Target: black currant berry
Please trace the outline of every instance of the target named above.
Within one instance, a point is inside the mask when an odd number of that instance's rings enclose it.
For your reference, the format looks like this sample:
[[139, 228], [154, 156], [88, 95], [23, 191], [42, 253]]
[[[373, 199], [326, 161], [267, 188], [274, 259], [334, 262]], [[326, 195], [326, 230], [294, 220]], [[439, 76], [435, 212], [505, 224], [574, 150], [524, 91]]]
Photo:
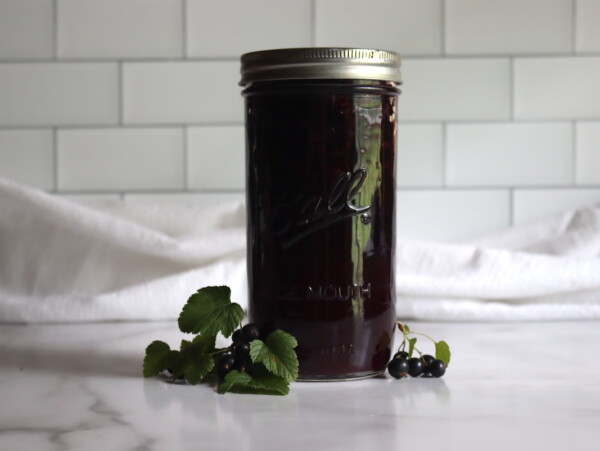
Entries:
[[236, 369], [240, 372], [252, 373], [253, 367], [254, 369], [254, 364], [251, 359], [248, 357], [240, 360], [236, 360], [235, 369]]
[[249, 343], [253, 341], [258, 338], [259, 338], [260, 333], [258, 328], [255, 324], [251, 323], [244, 325], [241, 330], [241, 334], [243, 342]]
[[218, 362], [216, 366], [217, 374], [220, 380], [224, 379], [225, 375], [232, 370], [235, 366], [235, 360], [232, 355], [226, 354], [221, 357]]
[[388, 367], [388, 371], [391, 376], [397, 379], [404, 377], [406, 377], [408, 373], [409, 367], [408, 361], [405, 359], [394, 358], [389, 362]]
[[430, 367], [431, 363], [436, 359], [433, 356], [429, 355], [422, 355], [421, 357], [423, 364], [423, 374], [426, 375], [430, 373]]
[[412, 377], [417, 377], [421, 375], [423, 371], [423, 363], [420, 358], [415, 357], [408, 360], [409, 369], [408, 372]]
[[438, 378], [444, 375], [446, 370], [446, 364], [441, 360], [435, 359], [429, 366], [429, 368], [430, 374], [434, 377]]
[[397, 352], [393, 357], [395, 359], [407, 359], [408, 357], [408, 353], [405, 351], [399, 351], [401, 352]]
[[235, 345], [233, 353], [236, 360], [242, 360], [249, 357], [250, 348], [250, 344], [248, 343], [242, 342], [240, 343]]
[[237, 330], [233, 332], [232, 337], [232, 341], [234, 345], [242, 342], [242, 333], [241, 329], [237, 329]]

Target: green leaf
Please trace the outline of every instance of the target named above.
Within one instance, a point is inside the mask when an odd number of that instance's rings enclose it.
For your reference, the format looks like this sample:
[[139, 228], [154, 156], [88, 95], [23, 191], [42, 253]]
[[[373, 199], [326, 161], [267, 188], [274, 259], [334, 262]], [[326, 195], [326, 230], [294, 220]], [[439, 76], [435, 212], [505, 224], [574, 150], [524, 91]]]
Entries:
[[195, 385], [198, 383], [211, 372], [215, 365], [213, 357], [210, 354], [207, 353], [201, 354], [188, 360], [185, 364], [183, 375], [190, 384]]
[[436, 356], [435, 354], [436, 359], [442, 360], [446, 365], [449, 365], [451, 358], [451, 354], [449, 346], [445, 341], [439, 341], [435, 343], [436, 352]]
[[408, 354], [409, 358], [411, 358], [413, 354], [416, 342], [417, 342], [417, 338], [413, 338], [409, 339], [409, 347]]
[[192, 341], [182, 340], [180, 349], [183, 356], [187, 359], [201, 354], [210, 353], [215, 350], [216, 335], [197, 335]]
[[192, 344], [192, 342], [184, 339], [182, 339], [180, 346], [180, 352], [185, 352]]
[[190, 384], [195, 385], [210, 373], [214, 367], [214, 358], [209, 354], [215, 350], [215, 344], [216, 336], [204, 335], [198, 335], [192, 341], [182, 340], [181, 344], [180, 361], [178, 366], [180, 369], [181, 373]]
[[166, 363], [166, 367], [172, 375], [174, 379], [178, 379], [184, 376], [184, 372], [185, 366], [185, 360], [180, 352], [175, 350], [171, 350], [166, 358], [165, 365]]
[[230, 372], [226, 375], [224, 381], [218, 386], [218, 393], [223, 394], [230, 392], [254, 394], [285, 395], [289, 394], [289, 383], [283, 378], [270, 373], [262, 366], [257, 365], [254, 370], [252, 375], [234, 370]]
[[411, 331], [410, 327], [406, 324], [403, 324], [403, 328], [405, 332], [406, 334], [407, 332], [407, 334], [411, 332]]
[[143, 373], [144, 377], [152, 377], [157, 375], [168, 368], [168, 363], [169, 355], [171, 351], [169, 345], [161, 341], [153, 341], [146, 349], [146, 353], [143, 364]]
[[178, 319], [179, 328], [182, 332], [206, 335], [217, 335], [220, 331], [225, 337], [229, 337], [242, 321], [244, 313], [240, 305], [230, 301], [230, 291], [229, 287], [223, 286], [212, 286], [203, 288], [189, 298]]
[[298, 374], [298, 360], [294, 349], [297, 345], [296, 339], [291, 335], [281, 330], [274, 330], [267, 338], [264, 342], [261, 340], [255, 340], [251, 342], [250, 354], [252, 361], [256, 363], [263, 363], [267, 370], [289, 382], [297, 380]]

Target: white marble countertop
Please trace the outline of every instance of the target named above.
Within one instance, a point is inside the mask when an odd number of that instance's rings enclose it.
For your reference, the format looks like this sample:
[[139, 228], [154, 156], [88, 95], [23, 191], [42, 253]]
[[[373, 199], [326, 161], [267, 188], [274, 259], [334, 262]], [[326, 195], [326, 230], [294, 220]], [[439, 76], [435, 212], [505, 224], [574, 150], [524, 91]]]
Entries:
[[0, 450], [259, 450], [452, 450], [535, 450], [598, 449], [600, 437], [600, 322], [495, 324], [413, 323], [414, 328], [450, 342], [454, 359], [444, 378], [396, 380], [386, 378], [334, 383], [295, 383], [288, 397], [226, 394], [219, 396], [211, 386], [184, 386], [141, 377], [141, 364], [146, 344], [157, 338], [176, 345], [181, 337], [174, 323], [126, 323], [71, 325], [0, 326]]

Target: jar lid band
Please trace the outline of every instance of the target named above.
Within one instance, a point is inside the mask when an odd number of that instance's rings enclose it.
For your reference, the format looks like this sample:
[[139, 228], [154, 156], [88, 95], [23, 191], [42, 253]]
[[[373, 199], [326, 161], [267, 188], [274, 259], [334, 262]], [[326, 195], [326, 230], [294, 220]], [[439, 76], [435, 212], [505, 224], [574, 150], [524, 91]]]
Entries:
[[401, 84], [400, 63], [400, 58], [397, 53], [385, 50], [352, 48], [293, 48], [258, 51], [244, 54], [241, 58], [241, 78], [240, 85], [244, 86], [251, 82], [260, 81], [303, 79], [360, 79], [390, 81]]

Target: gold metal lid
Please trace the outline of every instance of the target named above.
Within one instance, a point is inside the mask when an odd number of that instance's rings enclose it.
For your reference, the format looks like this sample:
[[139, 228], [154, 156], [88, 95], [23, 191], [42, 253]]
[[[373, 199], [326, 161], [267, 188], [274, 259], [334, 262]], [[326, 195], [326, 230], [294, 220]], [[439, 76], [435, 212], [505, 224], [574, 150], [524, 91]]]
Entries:
[[391, 81], [401, 84], [400, 63], [400, 57], [397, 53], [385, 50], [352, 48], [293, 48], [289, 49], [277, 49], [253, 52], [242, 55], [241, 60], [241, 77], [240, 85], [244, 86], [251, 82], [260, 81], [287, 80], [296, 79], [361, 79]]

